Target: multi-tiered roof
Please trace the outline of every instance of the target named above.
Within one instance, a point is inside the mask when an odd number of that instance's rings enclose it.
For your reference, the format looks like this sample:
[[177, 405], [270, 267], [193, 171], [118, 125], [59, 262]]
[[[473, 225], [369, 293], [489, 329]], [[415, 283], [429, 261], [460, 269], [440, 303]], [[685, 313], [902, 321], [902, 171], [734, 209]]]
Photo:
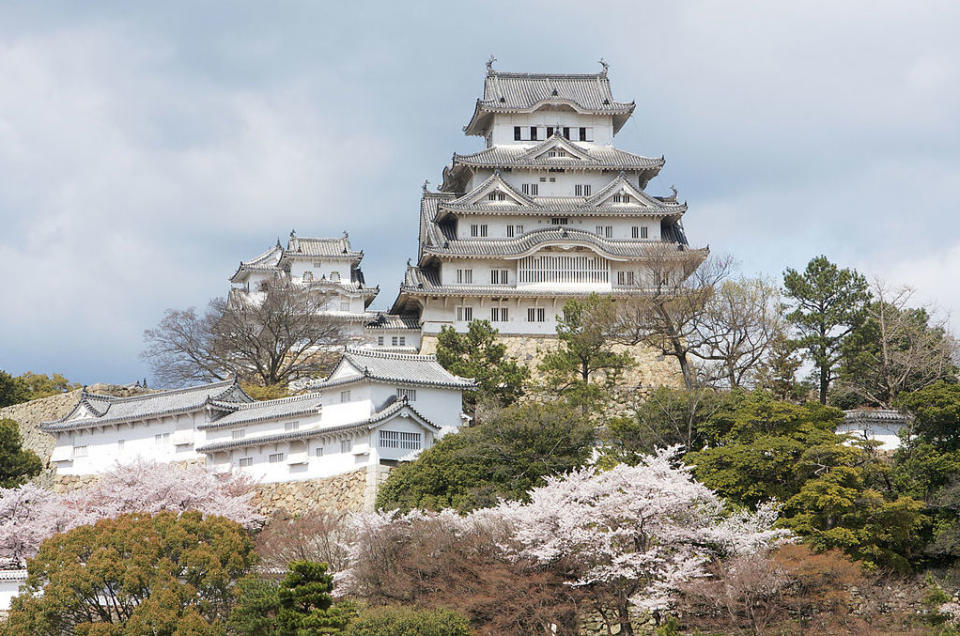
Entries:
[[[421, 205], [418, 256], [416, 264], [410, 264], [393, 311], [411, 311], [423, 306], [425, 297], [494, 295], [505, 298], [531, 293], [521, 285], [452, 285], [442, 274], [442, 263], [497, 259], [514, 262], [545, 249], [584, 250], [611, 262], [640, 262], [649, 256], [652, 243], [675, 246], [680, 251], [707, 253], [690, 249], [680, 220], [688, 207], [677, 200], [676, 190], [669, 196], [652, 196], [643, 190], [664, 166], [664, 157], [652, 158], [623, 151], [612, 146], [612, 135], [621, 129], [635, 109], [635, 103], [619, 102], [612, 96], [606, 63], [599, 74], [538, 74], [497, 72], [489, 63], [482, 96], [464, 133], [485, 137], [488, 148], [472, 154], [454, 154], [450, 165], [444, 168], [442, 185], [437, 193], [424, 190]], [[567, 181], [601, 176], [605, 184], [573, 197], [574, 192], [539, 196], [532, 186], [521, 192], [516, 182], [519, 174], [535, 176], [541, 182], [562, 173]], [[593, 219], [657, 225], [657, 241], [593, 232]], [[558, 113], [580, 117], [586, 122], [604, 121], [613, 133], [602, 144], [570, 134], [581, 124], [560, 123]], [[495, 140], [495, 127], [510, 116], [510, 125], [521, 122], [523, 114], [547, 122], [545, 137], [521, 137], [529, 127], [516, 125], [516, 138]], [[525, 231], [501, 235], [465, 236], [464, 225], [494, 218], [509, 218]], [[583, 289], [553, 289], [556, 296], [583, 294]], [[611, 289], [611, 293], [636, 293], [640, 290]], [[551, 217], [565, 217], [563, 223], [551, 224]], [[577, 218], [578, 227], [566, 222]]]

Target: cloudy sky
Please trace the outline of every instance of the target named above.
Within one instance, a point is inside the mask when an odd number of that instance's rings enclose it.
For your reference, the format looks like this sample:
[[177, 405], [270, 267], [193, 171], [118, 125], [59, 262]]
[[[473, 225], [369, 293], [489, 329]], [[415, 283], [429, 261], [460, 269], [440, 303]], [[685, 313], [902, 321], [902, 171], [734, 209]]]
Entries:
[[619, 147], [668, 160], [648, 191], [661, 195], [674, 183], [690, 207], [685, 223], [691, 242], [737, 256], [745, 270], [775, 276], [821, 252], [840, 264], [918, 288], [919, 297], [960, 316], [960, 92], [960, 4], [953, 2], [602, 2], [302, 2], [24, 3], [0, 3], [0, 338], [0, 368], [14, 373], [59, 371], [81, 382], [130, 382], [149, 373], [139, 358], [143, 330], [156, 324], [165, 308], [197, 306], [224, 292], [239, 260], [252, 257], [294, 228], [302, 235], [337, 235], [348, 229], [354, 246], [364, 250], [367, 281], [381, 285], [378, 309], [393, 302], [406, 259], [415, 255], [418, 200], [424, 178], [436, 184], [451, 153], [475, 151], [481, 141], [461, 135], [482, 87], [485, 60], [495, 53], [499, 70], [596, 73], [601, 55], [608, 60], [615, 97], [638, 103], [634, 117], [617, 137]]

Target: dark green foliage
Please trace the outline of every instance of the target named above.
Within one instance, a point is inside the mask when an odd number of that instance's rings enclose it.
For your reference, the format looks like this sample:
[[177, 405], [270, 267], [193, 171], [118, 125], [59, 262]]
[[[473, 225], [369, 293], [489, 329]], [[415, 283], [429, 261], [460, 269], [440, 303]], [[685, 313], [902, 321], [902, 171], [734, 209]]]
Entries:
[[775, 400], [767, 394], [755, 392], [727, 402], [699, 426], [707, 446], [703, 450], [685, 455], [684, 462], [694, 466], [695, 477], [734, 503], [753, 507], [764, 501], [775, 499], [783, 504], [781, 524], [795, 532], [819, 550], [842, 549], [852, 557], [873, 566], [906, 571], [919, 548], [919, 532], [924, 522], [919, 502], [909, 497], [897, 497], [885, 490], [889, 469], [868, 449], [846, 444], [844, 436], [833, 433], [843, 413], [835, 408], [813, 403], [798, 405]]
[[333, 576], [327, 573], [327, 564], [309, 561], [294, 561], [289, 564], [287, 573], [279, 582], [253, 576], [241, 580], [237, 587], [237, 602], [230, 617], [229, 625], [234, 632], [240, 634], [277, 634], [285, 636], [311, 636], [315, 634], [340, 634], [351, 619], [357, 615], [354, 605], [349, 602], [334, 603], [330, 593], [333, 588]]
[[528, 369], [506, 355], [506, 346], [495, 339], [498, 333], [487, 320], [475, 320], [469, 323], [467, 333], [459, 334], [452, 327], [444, 326], [439, 334], [437, 344], [437, 358], [439, 363], [450, 372], [463, 377], [474, 379], [478, 385], [477, 391], [464, 391], [464, 402], [472, 409], [479, 402], [489, 401], [495, 405], [506, 406], [514, 403], [523, 395], [525, 383], [530, 375]]
[[866, 279], [853, 269], [840, 269], [823, 255], [810, 260], [802, 273], [788, 267], [784, 275], [784, 294], [793, 302], [793, 310], [786, 316], [798, 332], [797, 344], [806, 351], [815, 366], [821, 404], [826, 402], [829, 387], [840, 359], [842, 346], [846, 338], [864, 319], [866, 304], [870, 298]]
[[657, 389], [634, 409], [630, 415], [613, 418], [607, 422], [605, 452], [610, 459], [635, 465], [641, 456], [652, 453], [656, 449], [680, 444], [687, 453], [700, 450], [704, 442], [700, 427], [727, 402], [740, 399], [738, 393], [720, 392], [704, 388], [687, 390], [662, 387]]
[[30, 478], [39, 474], [42, 468], [42, 462], [36, 454], [29, 450], [23, 450], [18, 424], [14, 421], [7, 419], [0, 419], [0, 488], [11, 488], [22, 484]]
[[6, 372], [0, 370], [0, 408], [7, 406], [24, 402], [30, 399], [30, 395], [28, 387], [18, 378], [13, 376]]
[[387, 606], [367, 609], [360, 613], [359, 617], [350, 623], [345, 633], [349, 636], [470, 636], [469, 620], [460, 613], [441, 608], [435, 609], [418, 609], [402, 606]]
[[619, 353], [613, 350], [608, 330], [614, 319], [615, 310], [611, 299], [592, 294], [586, 299], [568, 301], [564, 306], [556, 328], [559, 347], [543, 356], [539, 369], [546, 377], [549, 388], [580, 406], [596, 401], [598, 392], [590, 390], [600, 385], [609, 388], [617, 381], [624, 371], [634, 363], [629, 353]]
[[450, 507], [463, 511], [494, 504], [498, 498], [523, 499], [530, 488], [542, 484], [545, 476], [562, 473], [585, 462], [590, 457], [595, 432], [578, 410], [562, 404], [524, 404], [511, 407], [494, 414], [481, 424], [444, 437], [413, 462], [401, 466], [392, 471], [378, 493], [378, 506], [387, 509], [399, 508], [403, 510], [414, 508], [438, 509]]

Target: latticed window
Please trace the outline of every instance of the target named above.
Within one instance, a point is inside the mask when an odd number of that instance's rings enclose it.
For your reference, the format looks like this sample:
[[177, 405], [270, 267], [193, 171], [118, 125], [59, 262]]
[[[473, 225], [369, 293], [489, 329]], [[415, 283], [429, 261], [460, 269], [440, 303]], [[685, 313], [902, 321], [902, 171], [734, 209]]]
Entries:
[[545, 322], [545, 308], [527, 308], [527, 318], [528, 322]]
[[285, 453], [281, 452], [276, 453], [269, 454], [269, 463], [279, 463], [283, 462], [285, 457]]
[[422, 446], [422, 437], [421, 433], [404, 432], [399, 431], [379, 430], [379, 446], [383, 448], [397, 448], [407, 450], [419, 450]]
[[239, 467], [243, 468], [244, 467], [249, 467], [253, 465], [253, 457], [243, 457], [239, 459]]
[[519, 283], [608, 283], [610, 279], [608, 262], [604, 259], [594, 256], [559, 255], [540, 254], [522, 258], [519, 263], [518, 276]]
[[409, 401], [416, 401], [416, 389], [401, 388], [397, 388], [397, 397], [401, 399], [405, 398]]

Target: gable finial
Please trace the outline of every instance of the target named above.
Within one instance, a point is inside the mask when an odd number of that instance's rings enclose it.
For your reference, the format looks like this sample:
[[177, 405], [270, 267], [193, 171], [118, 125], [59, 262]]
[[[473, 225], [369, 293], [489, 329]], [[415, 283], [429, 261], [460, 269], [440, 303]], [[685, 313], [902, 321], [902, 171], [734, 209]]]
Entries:
[[427, 193], [430, 182], [428, 179], [425, 179], [422, 186], [422, 190], [424, 194]]
[[486, 63], [487, 74], [490, 75], [494, 73], [493, 64], [497, 59], [492, 53]]
[[675, 185], [670, 185], [670, 189], [672, 192], [672, 198], [675, 202], [677, 200], [678, 192], [678, 190]]
[[601, 64], [602, 68], [601, 76], [606, 77], [608, 72], [609, 66], [604, 57], [601, 57], [599, 61], [597, 61]]
[[291, 229], [290, 236], [292, 238], [296, 237], [295, 236], [295, 229]]

